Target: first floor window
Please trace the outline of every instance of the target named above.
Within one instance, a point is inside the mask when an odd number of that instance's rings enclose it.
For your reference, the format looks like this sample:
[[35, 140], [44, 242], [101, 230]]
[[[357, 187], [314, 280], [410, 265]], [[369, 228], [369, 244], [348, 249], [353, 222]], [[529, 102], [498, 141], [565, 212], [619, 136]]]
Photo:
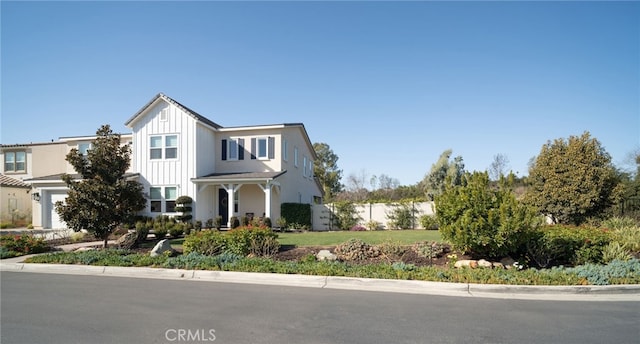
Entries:
[[151, 187], [149, 195], [150, 203], [150, 211], [153, 213], [170, 213], [175, 212], [177, 193], [177, 187]]
[[177, 195], [177, 188], [175, 187], [167, 187], [166, 186], [165, 191], [166, 212], [175, 212], [176, 201]]
[[4, 159], [4, 172], [26, 172], [26, 152], [22, 151], [15, 152], [5, 152]]
[[161, 188], [157, 187], [151, 187], [150, 190], [150, 211], [158, 213], [162, 212], [162, 193]]

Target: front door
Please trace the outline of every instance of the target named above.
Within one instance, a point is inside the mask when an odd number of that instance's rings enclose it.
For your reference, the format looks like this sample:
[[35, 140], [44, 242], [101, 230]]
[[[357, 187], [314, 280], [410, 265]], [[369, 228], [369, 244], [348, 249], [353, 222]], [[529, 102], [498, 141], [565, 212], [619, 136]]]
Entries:
[[218, 215], [222, 217], [222, 225], [225, 226], [227, 225], [229, 219], [228, 216], [228, 194], [226, 190], [221, 188], [220, 187], [218, 194]]

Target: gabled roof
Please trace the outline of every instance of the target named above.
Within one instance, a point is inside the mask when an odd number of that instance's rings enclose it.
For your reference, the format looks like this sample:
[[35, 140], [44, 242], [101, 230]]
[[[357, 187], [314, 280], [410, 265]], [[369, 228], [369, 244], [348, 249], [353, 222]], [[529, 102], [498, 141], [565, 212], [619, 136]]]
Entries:
[[20, 180], [9, 177], [3, 174], [0, 174], [0, 186], [8, 187], [25, 188], [31, 188], [31, 186], [25, 183]]
[[[37, 183], [38, 182], [43, 182], [47, 183], [56, 182], [62, 182], [62, 176], [66, 173], [60, 173], [58, 174], [38, 177], [34, 178], [26, 179], [26, 181]], [[124, 178], [131, 178], [139, 176], [139, 173], [134, 173], [128, 172], [123, 175]], [[70, 174], [73, 180], [81, 180], [82, 176], [77, 173], [73, 173], [75, 174]]]
[[159, 93], [154, 97], [128, 120], [124, 123], [127, 127], [133, 122], [144, 112], [151, 106], [159, 100], [163, 100], [167, 102], [176, 106], [186, 113], [191, 116], [198, 121], [202, 122], [211, 127], [218, 129], [222, 127], [218, 124], [201, 115], [187, 107], [175, 100], [169, 97], [162, 93]]

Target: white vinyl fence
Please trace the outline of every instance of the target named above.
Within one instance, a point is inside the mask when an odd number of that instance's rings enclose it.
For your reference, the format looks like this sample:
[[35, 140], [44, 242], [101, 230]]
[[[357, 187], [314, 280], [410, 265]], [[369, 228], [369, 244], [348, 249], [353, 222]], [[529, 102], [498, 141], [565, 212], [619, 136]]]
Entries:
[[[390, 204], [382, 203], [370, 203], [366, 204], [355, 204], [355, 208], [358, 216], [360, 217], [359, 224], [365, 227], [367, 223], [373, 220], [380, 224], [379, 229], [389, 229], [389, 220], [388, 215], [393, 212], [394, 206]], [[335, 215], [335, 208], [334, 204], [317, 204], [312, 206], [312, 230], [317, 231], [340, 230], [335, 225], [334, 221]], [[413, 202], [408, 204], [415, 216], [413, 228], [418, 229], [422, 228], [418, 219], [423, 215], [435, 215], [435, 207], [433, 202]]]

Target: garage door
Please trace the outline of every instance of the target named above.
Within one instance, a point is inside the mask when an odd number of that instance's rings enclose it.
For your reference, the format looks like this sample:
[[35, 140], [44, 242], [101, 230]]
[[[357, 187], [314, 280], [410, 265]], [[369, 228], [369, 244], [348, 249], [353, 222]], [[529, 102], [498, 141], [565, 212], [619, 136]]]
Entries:
[[58, 214], [55, 209], [55, 203], [59, 201], [65, 202], [66, 197], [66, 193], [59, 193], [55, 194], [51, 194], [50, 213], [50, 220], [51, 224], [50, 228], [54, 229], [67, 228], [65, 223]]

